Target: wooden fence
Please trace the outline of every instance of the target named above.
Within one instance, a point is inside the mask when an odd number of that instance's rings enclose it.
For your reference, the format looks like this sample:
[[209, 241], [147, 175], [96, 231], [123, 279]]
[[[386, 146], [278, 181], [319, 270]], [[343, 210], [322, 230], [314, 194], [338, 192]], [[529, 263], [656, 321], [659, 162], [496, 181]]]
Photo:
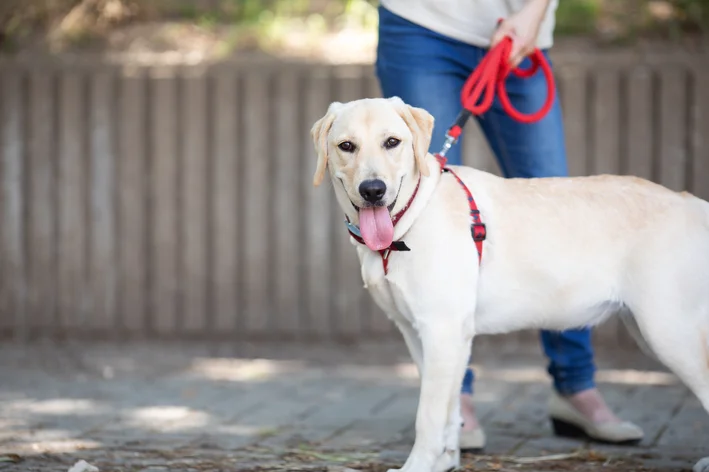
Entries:
[[[371, 67], [275, 63], [237, 63], [184, 67], [134, 67], [76, 61], [35, 64], [5, 61], [0, 64], [0, 332], [21, 340], [35, 337], [116, 338], [128, 337], [352, 340], [399, 335], [362, 288], [355, 252], [349, 243], [329, 185], [313, 188], [310, 180], [316, 163], [308, 130], [332, 102], [380, 95]], [[567, 133], [570, 169], [573, 174], [630, 173], [709, 198], [709, 61], [703, 56], [586, 53], [581, 56], [554, 56]], [[497, 167], [475, 125], [466, 131], [465, 158], [467, 163], [497, 173]], [[601, 340], [612, 343], [628, 342], [616, 323], [609, 323], [596, 332]]]

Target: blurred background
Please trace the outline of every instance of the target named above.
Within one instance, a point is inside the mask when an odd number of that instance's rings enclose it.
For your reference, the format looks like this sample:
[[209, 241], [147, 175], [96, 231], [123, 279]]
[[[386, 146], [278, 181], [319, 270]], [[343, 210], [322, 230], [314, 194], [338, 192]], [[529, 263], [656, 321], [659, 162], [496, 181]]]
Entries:
[[[380, 95], [372, 69], [377, 39], [377, 1], [357, 0], [3, 0], [0, 9], [0, 334], [11, 339], [147, 339], [298, 340], [341, 342], [400, 337], [362, 288], [357, 262], [328, 183], [317, 189], [310, 186], [315, 158], [308, 130], [332, 102]], [[605, 173], [633, 174], [709, 198], [709, 5], [706, 0], [561, 0], [558, 10], [556, 44], [552, 52], [565, 119], [570, 167], [574, 175]], [[492, 172], [499, 172], [485, 142], [473, 123], [466, 129], [465, 162]], [[612, 345], [632, 343], [614, 321], [596, 330], [597, 342]], [[510, 344], [536, 334], [520, 333], [504, 337]]]

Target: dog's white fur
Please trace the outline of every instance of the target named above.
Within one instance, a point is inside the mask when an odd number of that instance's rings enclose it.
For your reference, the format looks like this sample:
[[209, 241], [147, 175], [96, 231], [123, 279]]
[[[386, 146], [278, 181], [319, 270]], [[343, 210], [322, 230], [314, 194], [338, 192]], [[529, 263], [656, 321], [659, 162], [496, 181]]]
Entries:
[[[412, 251], [391, 253], [388, 274], [384, 274], [380, 255], [353, 241], [360, 259], [362, 278], [375, 301], [398, 326], [421, 375], [420, 397], [416, 420], [416, 440], [402, 470], [410, 472], [441, 472], [459, 465], [458, 437], [460, 427], [459, 390], [474, 336], [532, 328], [561, 330], [598, 324], [622, 307], [630, 311], [641, 334], [654, 353], [697, 395], [705, 409], [709, 410], [709, 203], [686, 193], [676, 193], [654, 183], [631, 176], [598, 176], [575, 178], [504, 179], [469, 167], [453, 167], [474, 195], [488, 229], [481, 265], [471, 236], [469, 210], [464, 193], [451, 174], [441, 174], [436, 159], [427, 152], [434, 118], [425, 110], [408, 106], [397, 97], [390, 99], [363, 99], [344, 104], [335, 102], [311, 130], [319, 161], [313, 184], [319, 184], [328, 169], [340, 207], [353, 223], [358, 224], [357, 206], [365, 205], [357, 190], [362, 179], [380, 178], [387, 184], [386, 205], [396, 201], [391, 213], [396, 213], [407, 203], [421, 174], [420, 188], [411, 206], [395, 228], [395, 240], [403, 239]], [[342, 152], [337, 145], [347, 139], [358, 147], [354, 153]], [[401, 139], [401, 145], [389, 150], [382, 145], [389, 136]], [[709, 457], [696, 464], [694, 472], [709, 472]]]

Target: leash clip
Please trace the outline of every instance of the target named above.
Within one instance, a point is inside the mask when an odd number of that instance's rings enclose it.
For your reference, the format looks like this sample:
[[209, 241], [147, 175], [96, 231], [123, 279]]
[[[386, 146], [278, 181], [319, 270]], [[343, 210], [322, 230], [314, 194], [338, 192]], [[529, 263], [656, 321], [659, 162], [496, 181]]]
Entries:
[[457, 141], [457, 138], [447, 133], [446, 133], [444, 142], [441, 151], [437, 154], [441, 157], [444, 158], [449, 150], [450, 150]]

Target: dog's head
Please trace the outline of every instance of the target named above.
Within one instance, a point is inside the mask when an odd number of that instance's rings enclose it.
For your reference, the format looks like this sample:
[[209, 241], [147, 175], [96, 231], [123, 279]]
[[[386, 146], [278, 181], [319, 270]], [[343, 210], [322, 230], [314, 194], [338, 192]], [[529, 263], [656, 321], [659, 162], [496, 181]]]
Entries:
[[[330, 105], [325, 115], [314, 124], [311, 133], [318, 158], [313, 184], [317, 186], [321, 183], [328, 169], [341, 204], [350, 205], [357, 211], [363, 236], [370, 248], [386, 245], [387, 234], [377, 233], [377, 227], [393, 234], [393, 228], [389, 228], [386, 219], [390, 217], [406, 179], [418, 179], [419, 175], [428, 176], [429, 172], [425, 162], [430, 142], [434, 119], [426, 110], [406, 105], [398, 96], [388, 99], [365, 99], [344, 103], [335, 102]], [[339, 193], [338, 186], [344, 191]]]

